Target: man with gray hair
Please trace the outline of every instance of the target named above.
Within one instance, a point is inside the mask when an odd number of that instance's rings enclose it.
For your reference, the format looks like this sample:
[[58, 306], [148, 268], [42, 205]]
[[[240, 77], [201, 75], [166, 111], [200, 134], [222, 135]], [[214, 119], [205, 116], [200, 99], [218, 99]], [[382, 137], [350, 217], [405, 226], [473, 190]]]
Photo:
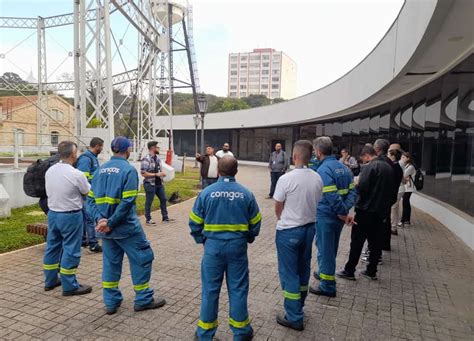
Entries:
[[319, 285], [310, 287], [309, 291], [314, 294], [330, 297], [336, 297], [336, 284], [335, 280], [336, 258], [340, 236], [344, 224], [352, 225], [352, 217], [348, 215], [356, 200], [357, 194], [353, 180], [353, 175], [350, 169], [345, 165], [340, 163], [332, 153], [333, 149], [333, 144], [331, 138], [323, 136], [316, 139], [313, 141], [315, 151], [320, 164], [317, 170], [321, 177], [324, 185], [323, 190], [323, 196], [317, 210], [316, 234], [316, 238], [318, 269], [314, 274], [315, 278], [320, 281]]
[[[60, 161], [49, 168], [45, 175], [45, 185], [48, 198], [48, 225], [47, 244], [44, 257], [45, 292], [62, 285], [63, 289], [63, 296], [83, 295], [92, 292], [91, 286], [79, 284], [76, 278], [76, 274], [80, 261], [84, 218], [83, 217], [83, 197], [87, 195], [90, 189], [90, 185], [85, 174], [73, 167], [77, 160], [77, 145], [71, 141], [62, 141], [58, 147]], [[60, 274], [61, 280], [57, 275]]]

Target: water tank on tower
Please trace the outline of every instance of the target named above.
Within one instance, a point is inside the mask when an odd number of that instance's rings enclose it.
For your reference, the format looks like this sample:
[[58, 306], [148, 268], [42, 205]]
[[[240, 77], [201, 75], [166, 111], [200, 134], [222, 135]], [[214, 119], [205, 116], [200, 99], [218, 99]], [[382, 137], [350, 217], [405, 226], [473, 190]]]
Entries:
[[175, 0], [171, 1], [161, 0], [151, 0], [150, 2], [153, 15], [163, 26], [168, 27], [168, 5], [171, 5], [172, 9], [172, 21], [171, 26], [182, 21], [186, 14], [186, 5], [185, 1], [181, 1]]

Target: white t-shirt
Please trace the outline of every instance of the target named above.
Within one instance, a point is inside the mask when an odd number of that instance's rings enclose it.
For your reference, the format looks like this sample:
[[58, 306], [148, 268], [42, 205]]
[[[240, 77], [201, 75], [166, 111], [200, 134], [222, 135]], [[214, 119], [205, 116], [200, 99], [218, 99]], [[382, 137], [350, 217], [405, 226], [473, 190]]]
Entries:
[[414, 185], [413, 181], [415, 177], [416, 173], [416, 168], [411, 164], [409, 164], [404, 167], [404, 177], [409, 177], [404, 186], [405, 186], [405, 192], [415, 192], [417, 191]]
[[45, 185], [48, 198], [48, 206], [50, 210], [58, 212], [64, 212], [77, 210], [81, 210], [83, 206], [83, 195], [87, 194], [90, 189], [90, 185], [84, 173], [76, 169], [70, 164], [59, 162], [48, 169], [45, 175]]
[[225, 156], [229, 156], [234, 157], [233, 153], [230, 151], [224, 152], [223, 150], [219, 150], [216, 154], [217, 157], [221, 158]]
[[282, 230], [302, 226], [316, 221], [316, 216], [317, 206], [322, 197], [323, 182], [319, 174], [308, 168], [297, 168], [279, 178], [273, 197], [276, 201], [284, 202], [284, 208], [280, 219], [277, 223], [277, 230]]
[[210, 161], [208, 173], [208, 178], [217, 178], [218, 176], [218, 160], [216, 156], [212, 155], [209, 158]]

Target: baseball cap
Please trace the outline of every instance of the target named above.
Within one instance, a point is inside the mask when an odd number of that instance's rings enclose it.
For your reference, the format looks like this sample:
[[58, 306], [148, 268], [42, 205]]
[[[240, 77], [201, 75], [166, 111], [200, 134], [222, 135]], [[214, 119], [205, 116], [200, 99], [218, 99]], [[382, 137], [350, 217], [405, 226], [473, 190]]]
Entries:
[[111, 148], [113, 152], [124, 152], [128, 150], [128, 148], [132, 147], [132, 143], [128, 138], [121, 136], [117, 136], [119, 137], [114, 138], [112, 142], [111, 143]]

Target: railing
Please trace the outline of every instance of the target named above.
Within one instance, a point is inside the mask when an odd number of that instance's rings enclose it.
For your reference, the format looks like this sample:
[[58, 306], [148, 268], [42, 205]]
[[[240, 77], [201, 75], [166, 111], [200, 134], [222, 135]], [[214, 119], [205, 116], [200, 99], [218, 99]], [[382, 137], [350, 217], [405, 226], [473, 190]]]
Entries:
[[43, 134], [27, 132], [16, 128], [14, 128], [9, 131], [6, 129], [0, 132], [0, 164], [13, 164], [13, 168], [19, 168], [19, 165], [22, 160], [34, 158], [46, 158], [56, 152], [58, 144], [63, 141], [68, 140], [76, 142], [80, 150], [84, 150], [86, 146], [83, 142], [79, 141], [73, 136], [69, 134], [63, 134], [59, 132], [53, 131], [47, 134]]

